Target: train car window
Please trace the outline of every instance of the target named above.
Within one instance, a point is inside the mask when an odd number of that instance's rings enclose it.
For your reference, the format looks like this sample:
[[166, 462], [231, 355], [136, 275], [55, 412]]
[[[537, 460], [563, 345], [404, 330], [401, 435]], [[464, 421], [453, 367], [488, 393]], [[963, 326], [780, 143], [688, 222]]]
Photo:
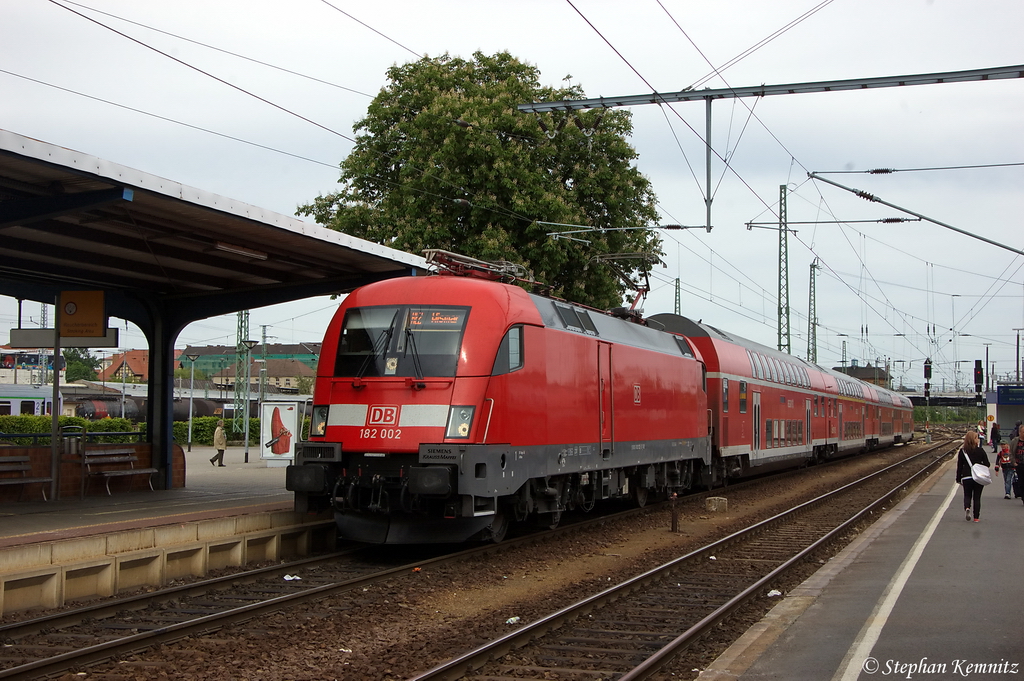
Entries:
[[747, 381], [739, 381], [739, 409], [740, 413], [747, 413]]
[[773, 430], [772, 420], [768, 418], [765, 422], [765, 438], [766, 448], [770, 448], [773, 447], [773, 440], [772, 436]]
[[770, 363], [772, 370], [773, 379], [775, 382], [782, 383], [784, 382], [781, 366], [781, 364], [777, 359], [773, 357], [769, 357]]
[[347, 309], [339, 338], [334, 374], [338, 377], [391, 376], [401, 377], [455, 376], [459, 358], [462, 337], [470, 311], [468, 307], [442, 306], [377, 306]]
[[722, 412], [728, 412], [729, 408], [729, 378], [722, 378]]
[[520, 324], [510, 328], [501, 341], [492, 371], [493, 376], [510, 373], [523, 367], [524, 348], [523, 343], [523, 328]]
[[23, 400], [20, 406], [20, 410], [22, 415], [34, 415], [36, 407], [34, 402], [29, 400]]
[[11, 402], [0, 402], [0, 415], [11, 415]]
[[793, 366], [788, 362], [783, 362], [783, 365], [787, 384], [792, 385], [796, 383], [795, 376], [793, 372]]
[[695, 354], [686, 339], [680, 336], [674, 336], [676, 342], [683, 356], [690, 358], [695, 358]]

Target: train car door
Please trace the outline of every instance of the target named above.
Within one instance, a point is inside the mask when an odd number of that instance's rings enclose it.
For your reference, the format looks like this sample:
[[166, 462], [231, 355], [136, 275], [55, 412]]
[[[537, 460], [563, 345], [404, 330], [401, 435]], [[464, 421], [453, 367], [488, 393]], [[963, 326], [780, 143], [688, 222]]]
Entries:
[[803, 444], [808, 444], [814, 441], [811, 435], [812, 420], [811, 417], [811, 399], [805, 399], [805, 427], [803, 439]]
[[610, 458], [614, 451], [614, 409], [611, 360], [611, 344], [599, 340], [597, 344], [598, 355], [599, 409], [599, 446], [604, 459]]
[[839, 401], [838, 406], [838, 431], [837, 438], [840, 443], [840, 449], [842, 441], [845, 439], [844, 422], [844, 414], [843, 409], [844, 403]]
[[753, 410], [752, 423], [753, 430], [752, 445], [752, 453], [754, 457], [757, 457], [761, 448], [761, 393], [758, 391], [752, 391]]

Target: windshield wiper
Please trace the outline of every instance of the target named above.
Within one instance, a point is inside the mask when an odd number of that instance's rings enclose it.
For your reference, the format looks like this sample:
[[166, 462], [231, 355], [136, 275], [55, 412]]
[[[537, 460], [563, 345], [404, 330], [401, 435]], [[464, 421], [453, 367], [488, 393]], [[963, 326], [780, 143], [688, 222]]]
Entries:
[[393, 335], [399, 312], [397, 308], [388, 327], [383, 331], [374, 344], [371, 354], [367, 356], [356, 374], [355, 379], [361, 379], [369, 368], [371, 364], [375, 362], [381, 352], [387, 348]]
[[425, 388], [424, 377], [418, 349], [416, 344], [416, 340], [411, 328], [407, 326], [405, 331], [407, 340], [407, 354], [411, 350], [414, 372], [414, 377], [417, 382], [411, 385], [416, 389], [419, 390]]

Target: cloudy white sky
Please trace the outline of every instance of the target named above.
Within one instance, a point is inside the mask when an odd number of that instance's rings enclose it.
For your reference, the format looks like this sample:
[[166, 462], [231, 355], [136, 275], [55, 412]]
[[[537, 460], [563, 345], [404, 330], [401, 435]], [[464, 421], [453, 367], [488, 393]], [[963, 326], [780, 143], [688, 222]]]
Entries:
[[[678, 91], [693, 85], [716, 88], [966, 70], [1024, 64], [1019, 36], [1024, 6], [1015, 0], [808, 0], [744, 1], [645, 0], [389, 1], [352, 3], [341, 0], [132, 2], [124, 0], [0, 2], [0, 127], [285, 214], [336, 186], [337, 165], [351, 149], [352, 127], [385, 82], [386, 68], [425, 55], [508, 52], [539, 67], [546, 85], [571, 77], [591, 97]], [[907, 215], [807, 178], [808, 171], [859, 171], [882, 167], [908, 171], [889, 175], [831, 174], [834, 182], [872, 192], [888, 202], [1015, 249], [1023, 249], [1024, 142], [1020, 133], [1024, 79], [721, 101], [714, 104], [712, 144], [732, 168], [714, 160], [714, 231], [664, 232], [666, 268], [658, 268], [646, 312], [673, 311], [675, 278], [682, 282], [682, 313], [769, 345], [776, 343], [777, 231], [745, 228], [746, 223], [777, 221], [779, 186], [789, 186], [788, 218], [793, 224], [789, 253], [792, 349], [800, 357], [807, 354], [808, 277], [812, 259], [821, 258], [817, 297], [819, 363], [838, 366], [843, 352], [862, 363], [891, 360], [895, 376], [918, 385], [924, 357], [934, 357], [938, 384], [969, 383], [974, 360], [988, 355], [998, 375], [1014, 371], [1018, 328], [1024, 327], [1024, 257], [928, 222], [893, 224], [858, 222]], [[696, 103], [633, 108], [638, 168], [653, 181], [665, 223], [703, 224], [704, 143], [686, 124], [704, 134], [704, 106]], [[318, 299], [252, 311], [251, 328], [281, 342], [319, 341], [335, 303]], [[234, 344], [234, 316], [201, 321], [185, 329], [177, 344]], [[0, 326], [16, 324], [15, 301], [0, 298]], [[21, 314], [27, 327], [41, 315], [38, 303], [26, 303]], [[219, 81], [231, 83], [316, 123], [289, 114]], [[142, 335], [129, 327], [125, 344], [144, 348]]]

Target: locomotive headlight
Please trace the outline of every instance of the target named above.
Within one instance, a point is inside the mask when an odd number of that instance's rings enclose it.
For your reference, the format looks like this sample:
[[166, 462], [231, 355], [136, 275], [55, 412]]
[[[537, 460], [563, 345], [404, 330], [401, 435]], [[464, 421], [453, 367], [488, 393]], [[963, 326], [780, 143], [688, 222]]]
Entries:
[[475, 410], [475, 406], [451, 406], [446, 433], [446, 438], [467, 438], [470, 432]]
[[326, 433], [326, 426], [328, 418], [329, 407], [325, 405], [314, 406], [311, 419], [310, 432], [310, 436], [324, 436]]

